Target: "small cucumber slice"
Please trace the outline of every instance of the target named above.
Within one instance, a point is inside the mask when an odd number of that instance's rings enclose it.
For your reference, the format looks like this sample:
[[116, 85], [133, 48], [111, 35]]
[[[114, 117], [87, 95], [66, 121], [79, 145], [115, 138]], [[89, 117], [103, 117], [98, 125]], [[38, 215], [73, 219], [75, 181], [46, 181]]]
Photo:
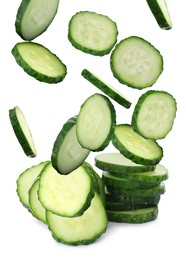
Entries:
[[135, 36], [130, 37], [125, 39], [118, 43], [115, 48], [112, 52], [110, 61], [111, 67], [113, 74], [120, 82], [129, 86], [130, 87], [140, 89], [146, 88], [152, 86], [156, 82], [163, 70], [163, 59], [159, 51], [147, 41], [139, 37]]
[[16, 61], [25, 72], [36, 79], [43, 82], [50, 83], [58, 83], [62, 81], [66, 75], [67, 71], [66, 67], [61, 61], [58, 57], [45, 47], [37, 43], [27, 42], [20, 42], [22, 43], [17, 43], [12, 50], [12, 53]]
[[46, 215], [48, 226], [51, 231], [53, 236], [57, 241], [65, 244], [74, 245], [86, 245], [92, 243], [100, 237], [106, 230], [108, 221], [106, 212], [100, 197], [95, 191], [95, 195], [92, 201], [90, 207], [85, 211], [83, 215], [78, 217], [72, 218], [63, 217], [59, 216], [47, 211]]
[[110, 101], [106, 96], [99, 94], [94, 94], [87, 99], [82, 105], [79, 113], [76, 125], [77, 137], [78, 141], [83, 148], [94, 151], [100, 151], [104, 149], [109, 143], [111, 139], [113, 132], [116, 119], [116, 116], [114, 107]]
[[148, 91], [140, 97], [134, 109], [132, 120], [132, 124], [134, 131], [146, 138], [151, 139], [161, 139], [165, 138], [172, 128], [176, 114], [177, 107], [176, 102], [172, 95], [167, 92], [163, 91], [158, 91], [152, 90]]
[[67, 174], [71, 172], [80, 166], [85, 160], [89, 154], [90, 152], [89, 150], [82, 148], [77, 139], [76, 134], [76, 125], [77, 117], [72, 117], [74, 118], [71, 118], [64, 124], [62, 129], [58, 135], [54, 144], [51, 158], [52, 164], [52, 165], [59, 173], [63, 174]]
[[119, 104], [126, 108], [130, 108], [131, 104], [131, 102], [122, 94], [118, 91], [112, 87], [108, 85], [101, 80], [96, 76], [86, 69], [84, 69], [81, 74], [82, 74], [82, 76], [95, 86], [105, 94], [111, 98]]
[[163, 150], [154, 140], [146, 139], [141, 136], [135, 132], [134, 131], [131, 126], [131, 125], [124, 124], [122, 125], [117, 125], [115, 128], [114, 133], [112, 136], [112, 142], [113, 144], [120, 152], [122, 154], [129, 159], [136, 163], [137, 163], [148, 166], [151, 165], [155, 165], [160, 162], [163, 156]]
[[115, 222], [130, 223], [144, 223], [155, 220], [157, 218], [158, 214], [158, 207], [156, 206], [154, 207], [152, 207], [140, 209], [129, 211], [113, 211], [107, 210], [107, 213], [109, 221]]
[[17, 106], [12, 109], [9, 110], [9, 116], [11, 124], [13, 128], [15, 134], [25, 154], [29, 157], [35, 157], [37, 153], [36, 154], [36, 150], [32, 135], [29, 128], [24, 115], [20, 108]]
[[17, 13], [15, 25], [16, 29], [16, 32], [25, 40], [32, 40], [43, 33], [46, 30], [53, 20], [57, 12], [59, 3], [59, 0], [22, 0]]
[[168, 30], [172, 28], [172, 23], [169, 12], [167, 6], [167, 4], [165, 0], [147, 0], [147, 2], [151, 11], [155, 18], [159, 26], [163, 29]]

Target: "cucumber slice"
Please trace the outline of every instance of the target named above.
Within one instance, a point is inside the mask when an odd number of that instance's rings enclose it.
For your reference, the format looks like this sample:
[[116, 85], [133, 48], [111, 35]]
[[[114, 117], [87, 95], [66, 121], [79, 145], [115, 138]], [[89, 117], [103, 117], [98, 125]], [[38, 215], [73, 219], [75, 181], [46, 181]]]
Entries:
[[109, 143], [113, 132], [116, 119], [115, 109], [110, 101], [106, 96], [99, 94], [94, 94], [87, 99], [82, 105], [78, 116], [77, 123], [77, 129], [76, 127], [77, 134], [77, 138], [79, 142], [82, 147], [94, 151], [100, 151], [104, 149]]
[[89, 54], [101, 56], [108, 54], [116, 43], [118, 33], [116, 23], [108, 17], [104, 15], [93, 12], [86, 11], [82, 11], [75, 14], [71, 19], [69, 23], [68, 38], [72, 45], [77, 49]]
[[158, 24], [162, 29], [168, 30], [172, 28], [172, 23], [169, 12], [167, 6], [166, 1], [164, 0], [147, 0], [148, 5]]
[[67, 72], [66, 67], [56, 55], [51, 52], [45, 47], [37, 43], [27, 42], [20, 42], [22, 43], [17, 43], [12, 50], [12, 53], [17, 63], [23, 68], [26, 73], [38, 80], [42, 82], [51, 83], [57, 83], [62, 81], [66, 75]]
[[90, 152], [89, 150], [82, 148], [77, 139], [76, 134], [76, 125], [77, 117], [73, 117], [68, 120], [64, 125], [62, 129], [57, 137], [53, 147], [52, 155], [51, 157], [52, 165], [59, 173], [63, 174], [67, 174], [71, 172], [80, 166], [85, 160], [89, 154]]
[[130, 87], [140, 89], [146, 88], [152, 86], [157, 80], [163, 70], [163, 59], [159, 51], [147, 41], [139, 37], [135, 36], [130, 37], [125, 39], [118, 43], [113, 51], [111, 55], [110, 63], [113, 74], [119, 81], [119, 82], [127, 85]]
[[113, 175], [115, 175], [119, 177], [127, 173], [143, 172], [147, 172], [151, 171], [155, 169], [155, 166], [146, 166], [138, 164], [135, 163], [123, 156], [122, 154], [118, 153], [107, 153], [103, 154], [98, 154], [95, 158], [95, 165], [102, 170], [105, 171], [113, 172]]
[[98, 193], [100, 196], [102, 200], [104, 207], [106, 204], [105, 189], [103, 181], [99, 175], [94, 171], [94, 176], [98, 186]]
[[132, 124], [134, 131], [146, 138], [153, 139], [161, 139], [165, 138], [172, 128], [176, 114], [177, 107], [176, 102], [172, 95], [164, 91], [158, 91], [152, 90], [148, 91], [140, 97], [134, 109], [132, 120]]
[[160, 162], [163, 156], [163, 149], [153, 140], [148, 140], [139, 135], [132, 129], [131, 125], [124, 124], [122, 125], [117, 125], [115, 128], [114, 133], [112, 136], [112, 142], [113, 144], [120, 152], [122, 154], [129, 159], [136, 163], [137, 163], [148, 166], [149, 165], [155, 165]]
[[16, 32], [25, 40], [32, 40], [43, 33], [46, 30], [53, 20], [57, 12], [59, 3], [59, 0], [39, 0], [41, 1], [35, 0], [22, 0], [17, 13], [15, 25], [16, 29]]
[[92, 199], [94, 195], [94, 186], [92, 176], [91, 168], [84, 163], [78, 168], [72, 172], [68, 175], [60, 175], [52, 166], [50, 162], [44, 169], [40, 177], [39, 193], [39, 199], [42, 205], [46, 210], [58, 215], [68, 217], [73, 217], [82, 215], [85, 210], [89, 207]]
[[115, 101], [119, 104], [125, 107], [126, 108], [130, 108], [131, 104], [131, 102], [123, 96], [120, 92], [113, 88], [114, 87], [109, 86], [103, 82], [96, 76], [86, 69], [84, 69], [81, 74], [82, 74], [82, 76], [90, 82], [104, 93]]
[[20, 175], [17, 180], [17, 194], [20, 200], [20, 201], [23, 205], [24, 206], [31, 211], [30, 209], [29, 198], [29, 191], [34, 182], [48, 162], [43, 162], [39, 164], [27, 169], [21, 174]]
[[13, 128], [15, 134], [25, 154], [29, 157], [35, 157], [37, 153], [36, 154], [36, 150], [35, 145], [33, 140], [32, 135], [29, 128], [24, 115], [20, 108], [17, 106], [12, 109], [9, 110], [9, 116], [11, 124]]
[[158, 208], [156, 205], [155, 207], [151, 207], [147, 208], [134, 210], [130, 211], [113, 211], [107, 210], [107, 214], [109, 221], [115, 222], [130, 223], [144, 223], [155, 220], [157, 218], [158, 214]]
[[36, 218], [44, 223], [46, 223], [46, 211], [45, 209], [40, 202], [38, 198], [39, 182], [39, 177], [33, 184], [30, 189], [29, 192], [29, 203], [31, 211], [34, 217], [36, 217]]

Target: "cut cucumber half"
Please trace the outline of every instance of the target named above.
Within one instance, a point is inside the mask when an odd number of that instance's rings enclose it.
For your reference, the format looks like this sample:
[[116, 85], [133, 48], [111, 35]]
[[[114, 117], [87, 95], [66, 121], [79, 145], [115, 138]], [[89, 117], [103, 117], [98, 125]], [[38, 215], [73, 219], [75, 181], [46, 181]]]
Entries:
[[163, 150], [154, 140], [146, 139], [141, 136], [135, 132], [134, 131], [131, 126], [131, 125], [124, 124], [122, 125], [117, 125], [115, 128], [114, 133], [112, 136], [112, 142], [113, 144], [120, 152], [122, 154], [129, 159], [138, 164], [147, 165], [145, 166], [151, 165], [155, 165], [159, 163], [163, 156]]
[[156, 205], [155, 207], [151, 207], [147, 208], [134, 210], [130, 211], [113, 211], [107, 210], [107, 214], [109, 221], [115, 222], [130, 223], [143, 223], [155, 220], [157, 218], [158, 214], [158, 208]]
[[36, 218], [44, 223], [46, 223], [46, 211], [45, 209], [40, 202], [38, 198], [39, 182], [39, 177], [33, 184], [30, 189], [29, 192], [29, 205], [32, 213], [35, 218], [36, 216]]
[[36, 154], [36, 150], [32, 135], [29, 128], [24, 115], [20, 108], [17, 106], [12, 109], [9, 110], [9, 116], [11, 124], [13, 128], [15, 134], [25, 154], [29, 157], [35, 157], [37, 153]]
[[146, 138], [151, 139], [164, 139], [171, 130], [173, 126], [174, 120], [176, 116], [177, 106], [176, 102], [172, 95], [164, 91], [158, 91], [152, 90], [148, 91], [140, 97], [135, 107], [132, 118], [132, 124], [134, 131]]
[[17, 43], [12, 50], [12, 53], [16, 61], [25, 72], [36, 79], [42, 82], [51, 83], [57, 83], [62, 81], [66, 75], [67, 72], [66, 67], [56, 55], [51, 52], [45, 47], [37, 43], [27, 42], [20, 42], [22, 43]]
[[110, 63], [113, 74], [119, 81], [119, 82], [127, 85], [134, 88], [141, 89], [149, 87], [153, 85], [157, 80], [163, 70], [163, 59], [159, 51], [147, 41], [139, 37], [135, 36], [130, 37], [125, 39], [118, 43], [113, 51], [111, 55]]
[[21, 203], [28, 209], [30, 210], [29, 197], [29, 191], [32, 186], [34, 182], [40, 174], [41, 172], [48, 162], [43, 162], [39, 164], [27, 169], [21, 174], [20, 175], [17, 180], [17, 194], [19, 198]]
[[169, 12], [167, 6], [166, 1], [164, 0], [147, 0], [148, 5], [157, 22], [160, 27], [161, 28], [167, 30], [172, 28], [172, 23]]
[[79, 113], [76, 125], [77, 137], [78, 141], [82, 147], [92, 151], [100, 151], [104, 149], [109, 143], [113, 132], [116, 119], [115, 109], [110, 101], [106, 96], [99, 94], [94, 94], [87, 99], [82, 105]]
[[116, 23], [108, 17], [104, 15], [93, 12], [86, 11], [82, 11], [75, 14], [71, 19], [69, 23], [68, 38], [72, 45], [76, 48], [86, 53], [94, 55], [102, 56], [108, 54], [116, 43], [118, 33]]
[[82, 216], [73, 218], [62, 217], [54, 214], [48, 211], [47, 211], [46, 215], [48, 226], [51, 231], [53, 236], [57, 241], [65, 244], [74, 245], [84, 245], [92, 243], [100, 237], [106, 230], [108, 221], [106, 212], [100, 197], [96, 192], [95, 195], [91, 203], [90, 207], [86, 210]]
[[143, 172], [147, 172], [151, 171], [155, 169], [155, 166], [146, 166], [138, 164], [137, 164], [123, 156], [122, 154], [118, 153], [107, 153], [103, 154], [98, 154], [95, 158], [95, 165], [100, 169], [104, 171], [113, 172], [113, 175], [115, 175], [119, 177], [127, 173]]
[[43, 33], [46, 30], [53, 20], [57, 12], [59, 3], [59, 0], [39, 0], [41, 1], [35, 0], [22, 0], [17, 13], [15, 25], [16, 29], [16, 32], [25, 40], [32, 40]]
[[42, 205], [46, 210], [58, 215], [66, 217], [73, 217], [82, 215], [85, 210], [89, 207], [92, 199], [94, 195], [94, 186], [92, 176], [91, 168], [84, 163], [70, 174], [66, 175], [60, 175], [52, 166], [50, 162], [44, 169], [40, 176], [39, 195], [39, 199]]
[[52, 155], [51, 157], [52, 165], [59, 173], [63, 174], [67, 174], [71, 172], [80, 166], [85, 160], [89, 154], [90, 152], [89, 150], [82, 148], [82, 147], [79, 143], [76, 136], [76, 125], [77, 117], [72, 117], [74, 118], [71, 118], [64, 124], [62, 129], [57, 137], [53, 147]]
[[112, 87], [108, 85], [101, 80], [96, 76], [86, 69], [84, 69], [81, 74], [82, 74], [82, 76], [95, 86], [105, 94], [121, 105], [126, 108], [130, 108], [131, 104], [131, 102], [122, 94], [118, 91]]

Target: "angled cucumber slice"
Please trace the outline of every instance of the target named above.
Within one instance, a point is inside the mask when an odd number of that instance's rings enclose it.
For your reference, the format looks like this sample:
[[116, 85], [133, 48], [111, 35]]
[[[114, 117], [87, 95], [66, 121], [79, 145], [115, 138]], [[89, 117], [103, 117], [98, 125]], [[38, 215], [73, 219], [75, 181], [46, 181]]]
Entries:
[[66, 175], [60, 175], [52, 166], [50, 162], [42, 172], [40, 176], [40, 182], [38, 194], [39, 194], [39, 199], [41, 203], [46, 210], [58, 215], [68, 217], [73, 217], [82, 215], [85, 210], [89, 207], [92, 199], [94, 195], [94, 186], [92, 176], [91, 168], [84, 163], [70, 174]]
[[109, 143], [113, 132], [116, 119], [115, 109], [110, 101], [106, 96], [99, 94], [94, 94], [87, 99], [82, 105], [79, 113], [76, 125], [77, 137], [78, 141], [82, 147], [94, 151], [100, 151], [104, 149]]
[[124, 174], [128, 173], [143, 172], [147, 172], [151, 171], [155, 169], [155, 166], [146, 166], [138, 164], [137, 164], [123, 156], [122, 154], [118, 153], [107, 153], [103, 154], [98, 154], [95, 158], [95, 164], [96, 166], [104, 171], [112, 172], [115, 174], [112, 174], [119, 177], [122, 176]]
[[16, 32], [25, 40], [32, 40], [43, 33], [46, 30], [53, 20], [57, 12], [59, 3], [59, 0], [22, 0], [17, 13], [15, 25], [16, 29]]
[[132, 120], [132, 125], [134, 130], [139, 134], [146, 138], [151, 139], [161, 139], [165, 138], [172, 128], [176, 114], [177, 107], [176, 102], [173, 96], [167, 92], [163, 91], [158, 91], [152, 90], [148, 91], [140, 97], [134, 109]]
[[114, 133], [112, 136], [112, 142], [115, 147], [126, 157], [136, 163], [137, 163], [148, 166], [149, 165], [156, 165], [162, 159], [163, 155], [163, 150], [154, 140], [146, 139], [141, 136], [135, 132], [134, 131], [131, 126], [132, 125], [123, 124], [125, 125], [117, 125], [115, 128]]
[[115, 222], [130, 223], [143, 223], [155, 220], [157, 218], [158, 214], [158, 207], [154, 206], [156, 207], [151, 207], [147, 208], [134, 210], [130, 211], [113, 211], [107, 210], [107, 213], [109, 221]]
[[51, 231], [53, 236], [57, 241], [65, 244], [74, 245], [84, 245], [92, 243], [100, 237], [106, 230], [108, 221], [106, 212], [100, 197], [96, 192], [94, 197], [89, 208], [85, 211], [83, 215], [78, 217], [72, 218], [63, 217], [59, 216], [47, 211], [46, 215], [48, 226]]
[[114, 75], [120, 82], [129, 86], [130, 87], [140, 89], [146, 88], [152, 86], [157, 80], [163, 70], [163, 59], [159, 51], [155, 47], [145, 40], [139, 37], [135, 36], [130, 37], [125, 39], [118, 43], [115, 48], [112, 52], [110, 61], [111, 69]]
[[35, 145], [33, 140], [32, 135], [29, 128], [24, 115], [20, 108], [17, 106], [12, 109], [9, 110], [9, 116], [11, 124], [13, 128], [15, 134], [25, 154], [29, 157], [35, 157], [37, 153], [36, 154], [36, 150]]
[[147, 2], [151, 11], [155, 18], [157, 22], [160, 27], [160, 28], [168, 30], [172, 28], [172, 23], [169, 12], [167, 6], [167, 4], [165, 0], [147, 0]]
[[45, 47], [37, 43], [27, 42], [20, 42], [22, 43], [17, 43], [12, 50], [12, 53], [17, 63], [23, 68], [26, 73], [38, 80], [43, 82], [50, 83], [57, 83], [62, 81], [66, 75], [67, 72], [66, 67], [56, 55], [51, 52]]
[[104, 93], [118, 103], [126, 108], [130, 108], [131, 104], [131, 102], [126, 98], [118, 91], [112, 87], [103, 82], [96, 76], [86, 69], [84, 69], [81, 74], [82, 74], [82, 76], [90, 82]]
[[76, 125], [77, 117], [72, 117], [74, 118], [71, 118], [64, 124], [62, 129], [58, 135], [54, 144], [51, 159], [53, 167], [60, 173], [63, 174], [67, 174], [71, 172], [80, 166], [85, 160], [89, 154], [90, 152], [89, 150], [82, 148], [82, 147], [79, 143], [76, 136]]
[[68, 38], [72, 45], [76, 48], [86, 53], [94, 55], [102, 56], [108, 54], [116, 43], [118, 34], [117, 27], [114, 21], [113, 21], [108, 17], [104, 15], [93, 12], [86, 11], [82, 11], [75, 14], [71, 19], [69, 23]]

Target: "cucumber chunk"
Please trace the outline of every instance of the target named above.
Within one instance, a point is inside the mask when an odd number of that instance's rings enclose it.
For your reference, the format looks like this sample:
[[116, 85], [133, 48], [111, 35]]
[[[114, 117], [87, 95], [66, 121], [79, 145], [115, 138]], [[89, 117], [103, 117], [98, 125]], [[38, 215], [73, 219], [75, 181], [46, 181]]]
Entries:
[[168, 30], [172, 28], [172, 23], [168, 9], [167, 4], [165, 0], [147, 0], [148, 5], [158, 24], [162, 29]]
[[104, 15], [93, 12], [86, 11], [82, 11], [75, 14], [71, 19], [69, 23], [68, 38], [72, 45], [76, 48], [86, 53], [94, 55], [102, 56], [108, 54], [116, 43], [118, 33], [116, 23], [108, 17]]
[[100, 197], [96, 192], [94, 197], [92, 200], [90, 207], [86, 210], [82, 216], [73, 218], [62, 217], [54, 214], [48, 211], [46, 213], [47, 222], [50, 229], [54, 238], [59, 242], [66, 244], [73, 245], [84, 245], [92, 243], [100, 237], [106, 230], [108, 221], [106, 212]]
[[78, 116], [76, 129], [77, 133], [77, 137], [78, 141], [83, 148], [94, 151], [100, 151], [104, 149], [109, 143], [111, 139], [111, 136], [113, 132], [116, 119], [115, 109], [110, 101], [106, 96], [99, 94], [94, 94], [87, 99], [82, 105]]
[[147, 41], [139, 37], [135, 36], [130, 37], [125, 39], [118, 43], [113, 51], [111, 55], [110, 63], [113, 74], [121, 83], [128, 85], [130, 87], [140, 89], [146, 88], [152, 86], [157, 80], [163, 70], [163, 59], [159, 51]]
[[42, 172], [40, 176], [39, 195], [39, 199], [42, 205], [46, 210], [58, 215], [66, 217], [73, 217], [82, 215], [85, 210], [89, 207], [92, 199], [94, 195], [94, 186], [92, 176], [91, 168], [84, 163], [70, 174], [66, 175], [60, 175], [52, 166], [50, 162]]
[[143, 223], [155, 220], [157, 218], [158, 214], [158, 207], [156, 206], [154, 207], [152, 207], [140, 209], [129, 211], [113, 211], [107, 210], [107, 213], [109, 221], [115, 222], [130, 223]]
[[11, 124], [13, 128], [15, 134], [25, 154], [29, 157], [35, 157], [37, 153], [36, 150], [32, 135], [29, 128], [24, 115], [20, 108], [17, 106], [12, 109], [9, 110], [9, 116]]
[[100, 90], [119, 104], [125, 107], [126, 108], [130, 108], [131, 104], [131, 102], [122, 94], [118, 91], [112, 87], [108, 85], [102, 81], [96, 76], [86, 69], [84, 69], [81, 74], [86, 79]]
[[165, 138], [172, 128], [176, 114], [177, 107], [176, 102], [172, 95], [164, 91], [158, 91], [152, 90], [148, 91], [140, 97], [134, 109], [132, 120], [132, 124], [134, 131], [146, 138], [152, 139], [156, 140]]
[[62, 81], [66, 75], [67, 72], [66, 67], [56, 55], [51, 52], [45, 47], [37, 43], [27, 42], [20, 42], [22, 43], [17, 43], [12, 50], [12, 53], [16, 61], [25, 72], [36, 79], [42, 82], [51, 83], [58, 83]]
[[32, 40], [43, 33], [46, 30], [53, 20], [57, 12], [59, 3], [59, 0], [22, 0], [17, 13], [15, 25], [16, 29], [16, 32], [25, 40]]
[[112, 142], [113, 144], [120, 152], [122, 154], [129, 159], [138, 164], [138, 163], [144, 165], [148, 166], [149, 165], [155, 165], [160, 162], [163, 156], [163, 150], [154, 140], [146, 139], [141, 136], [135, 132], [134, 131], [131, 126], [131, 125], [124, 124], [122, 125], [117, 125], [115, 128], [114, 133], [112, 136]]
[[71, 172], [80, 166], [85, 160], [89, 154], [90, 152], [89, 150], [82, 148], [77, 139], [76, 134], [76, 125], [77, 117], [73, 117], [68, 120], [64, 125], [62, 129], [57, 137], [53, 147], [52, 155], [51, 157], [52, 165], [59, 173], [63, 174], [67, 174]]

